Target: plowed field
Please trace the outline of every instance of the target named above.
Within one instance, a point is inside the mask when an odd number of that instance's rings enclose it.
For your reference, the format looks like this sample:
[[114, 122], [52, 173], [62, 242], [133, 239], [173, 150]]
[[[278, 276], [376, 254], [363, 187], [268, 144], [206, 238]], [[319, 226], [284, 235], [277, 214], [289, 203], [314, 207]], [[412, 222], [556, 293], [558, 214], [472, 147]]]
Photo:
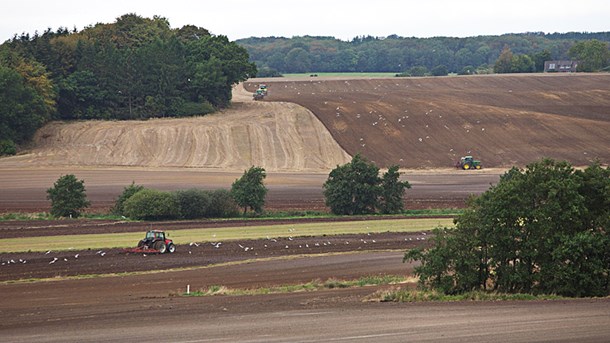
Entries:
[[358, 79], [328, 80], [324, 79], [288, 80], [277, 79], [255, 80], [245, 83], [246, 88], [252, 92], [261, 81], [268, 85], [269, 93], [266, 101], [291, 101], [310, 109], [325, 125], [339, 144], [351, 155], [359, 152], [382, 166], [397, 164], [405, 168], [440, 168], [450, 166], [461, 156], [471, 154], [482, 160], [486, 167], [507, 167], [526, 164], [544, 157], [567, 160], [576, 165], [586, 165], [597, 158], [607, 165], [610, 161], [610, 74], [589, 75], [585, 74], [503, 75], [427, 78]]
[[[48, 210], [45, 191], [62, 174], [73, 173], [84, 180], [94, 210], [107, 209], [125, 186], [133, 182], [157, 189], [226, 188], [250, 165], [261, 165], [269, 171], [267, 209], [324, 209], [322, 186], [329, 170], [359, 151], [381, 166], [397, 164], [410, 169], [402, 176], [414, 185], [407, 193], [408, 208], [462, 206], [469, 194], [483, 192], [498, 179], [504, 167], [522, 165], [544, 156], [564, 159], [581, 166], [597, 158], [608, 164], [610, 157], [610, 75], [497, 76], [408, 79], [269, 81], [269, 96], [263, 102], [253, 102], [245, 91], [237, 89], [233, 108], [204, 118], [150, 120], [146, 122], [95, 122], [53, 123], [39, 131], [31, 151], [16, 157], [0, 159], [0, 212]], [[229, 241], [214, 245], [206, 241], [180, 245], [175, 255], [131, 255], [117, 249], [0, 253], [0, 335], [2, 342], [92, 342], [115, 341], [225, 342], [364, 342], [368, 341], [523, 342], [606, 342], [610, 334], [610, 302], [607, 298], [560, 301], [463, 302], [451, 303], [389, 304], [366, 301], [373, 293], [400, 286], [382, 286], [249, 296], [180, 297], [189, 285], [193, 291], [215, 286], [249, 289], [332, 279], [353, 279], [373, 275], [412, 275], [414, 265], [402, 263], [403, 251], [429, 242], [429, 233], [382, 233]], [[0, 239], [27, 236], [53, 240], [69, 234], [145, 231], [147, 224], [67, 220], [63, 221], [3, 222], [0, 226]], [[468, 172], [449, 169], [456, 158], [471, 153], [491, 168]], [[212, 229], [228, 223], [210, 222], [158, 223], [172, 231], [198, 226]], [[262, 80], [253, 80], [245, 85], [251, 91]], [[249, 225], [235, 221], [228, 225]], [[400, 287], [414, 288], [411, 282]]]

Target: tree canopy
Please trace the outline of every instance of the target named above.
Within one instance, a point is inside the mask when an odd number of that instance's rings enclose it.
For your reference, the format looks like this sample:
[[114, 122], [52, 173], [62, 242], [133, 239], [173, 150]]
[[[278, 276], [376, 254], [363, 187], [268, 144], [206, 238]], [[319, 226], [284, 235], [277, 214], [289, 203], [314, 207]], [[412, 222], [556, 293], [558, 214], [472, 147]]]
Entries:
[[568, 52], [571, 57], [580, 61], [578, 68], [579, 71], [585, 71], [589, 72], [598, 71], [609, 65], [610, 61], [610, 56], [609, 43], [594, 39], [594, 40], [578, 42], [571, 47]]
[[287, 38], [279, 37], [251, 38], [238, 40], [237, 43], [246, 48], [252, 59], [260, 69], [271, 70], [282, 73], [321, 72], [380, 72], [407, 73], [414, 67], [422, 67], [431, 71], [440, 66], [445, 66], [450, 73], [460, 73], [465, 67], [473, 66], [475, 70], [486, 71], [493, 67], [504, 48], [508, 47], [514, 56], [526, 56], [536, 63], [532, 66], [524, 57], [520, 57], [515, 66], [519, 72], [543, 72], [544, 60], [564, 60], [570, 58], [569, 50], [575, 43], [592, 40], [603, 42], [610, 42], [610, 32], [588, 33], [560, 33], [546, 34], [539, 31], [519, 34], [508, 34], [497, 36], [482, 36], [461, 38], [451, 37], [418, 38], [393, 35], [386, 37], [361, 36], [348, 41], [344, 41], [330, 37], [317, 37], [307, 36]]
[[476, 290], [490, 290], [511, 293], [559, 294], [569, 296], [607, 296], [610, 291], [610, 168], [603, 169], [599, 164], [593, 164], [583, 171], [575, 170], [569, 163], [543, 160], [526, 166], [525, 170], [513, 168], [501, 177], [501, 181], [479, 197], [472, 200], [466, 212], [458, 218], [454, 229], [442, 228], [434, 230], [434, 244], [429, 250], [415, 249], [405, 253], [405, 260], [420, 260], [422, 264], [414, 269], [422, 286], [437, 289], [447, 293], [458, 293]]
[[262, 212], [265, 201], [267, 190], [263, 182], [266, 177], [265, 168], [253, 166], [245, 171], [241, 178], [234, 181], [231, 188], [231, 194], [238, 205], [244, 209], [244, 215], [249, 208], [256, 213]]
[[323, 185], [326, 205], [330, 208], [333, 213], [347, 215], [374, 213], [378, 209], [385, 213], [398, 213], [404, 209], [403, 197], [405, 189], [411, 187], [407, 181], [399, 181], [399, 166], [391, 166], [387, 172], [380, 178], [379, 173], [379, 168], [373, 163], [366, 160], [361, 155], [356, 154], [351, 161], [332, 170], [327, 180]]
[[47, 190], [47, 197], [51, 202], [51, 215], [58, 217], [69, 217], [76, 218], [80, 216], [82, 210], [88, 207], [90, 203], [87, 199], [86, 192], [83, 180], [78, 180], [75, 175], [69, 174], [60, 177], [54, 184], [52, 187]]

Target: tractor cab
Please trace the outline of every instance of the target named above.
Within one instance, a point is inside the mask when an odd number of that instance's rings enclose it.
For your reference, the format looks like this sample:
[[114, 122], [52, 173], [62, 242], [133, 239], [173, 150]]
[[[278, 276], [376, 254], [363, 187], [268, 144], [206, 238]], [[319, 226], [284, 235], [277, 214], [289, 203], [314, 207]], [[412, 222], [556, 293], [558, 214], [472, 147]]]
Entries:
[[165, 234], [163, 231], [157, 230], [151, 230], [146, 233], [145, 239], [148, 240], [161, 240], [165, 241]]

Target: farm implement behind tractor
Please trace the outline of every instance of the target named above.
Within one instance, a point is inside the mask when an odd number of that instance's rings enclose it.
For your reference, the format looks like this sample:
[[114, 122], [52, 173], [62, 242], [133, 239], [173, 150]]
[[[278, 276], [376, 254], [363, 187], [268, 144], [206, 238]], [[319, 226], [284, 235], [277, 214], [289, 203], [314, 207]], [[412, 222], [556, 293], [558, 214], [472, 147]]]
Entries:
[[160, 230], [151, 230], [146, 233], [146, 237], [139, 242], [136, 248], [124, 249], [125, 252], [130, 253], [156, 253], [163, 254], [167, 252], [172, 253], [176, 251], [176, 247], [171, 239], [166, 238], [165, 232]]

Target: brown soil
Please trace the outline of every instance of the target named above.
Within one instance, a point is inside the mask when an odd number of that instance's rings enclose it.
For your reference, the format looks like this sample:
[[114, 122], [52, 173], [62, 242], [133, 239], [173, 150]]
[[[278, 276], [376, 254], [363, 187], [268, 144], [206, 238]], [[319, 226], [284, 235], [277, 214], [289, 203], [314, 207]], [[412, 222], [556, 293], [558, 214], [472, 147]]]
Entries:
[[361, 235], [346, 235], [314, 237], [275, 238], [243, 241], [217, 242], [193, 242], [188, 245], [178, 245], [175, 254], [140, 254], [128, 253], [121, 249], [113, 249], [33, 253], [10, 253], [0, 254], [0, 281], [36, 278], [50, 278], [64, 276], [131, 272], [136, 271], [163, 270], [177, 268], [205, 266], [227, 262], [283, 256], [306, 255], [345, 252], [392, 250], [404, 250], [425, 244], [429, 236], [424, 233], [394, 233], [389, 232]]
[[268, 85], [269, 93], [266, 101], [291, 101], [310, 109], [325, 125], [339, 144], [352, 156], [359, 152], [382, 166], [397, 164], [405, 168], [435, 168], [451, 166], [461, 156], [470, 154], [482, 160], [486, 167], [507, 167], [526, 164], [544, 157], [567, 160], [576, 165], [586, 165], [598, 158], [604, 164], [610, 164], [610, 74], [571, 74], [567, 75], [500, 75], [456, 77], [328, 80], [320, 79], [299, 80], [269, 79], [246, 82], [245, 87], [252, 92], [262, 81]]

